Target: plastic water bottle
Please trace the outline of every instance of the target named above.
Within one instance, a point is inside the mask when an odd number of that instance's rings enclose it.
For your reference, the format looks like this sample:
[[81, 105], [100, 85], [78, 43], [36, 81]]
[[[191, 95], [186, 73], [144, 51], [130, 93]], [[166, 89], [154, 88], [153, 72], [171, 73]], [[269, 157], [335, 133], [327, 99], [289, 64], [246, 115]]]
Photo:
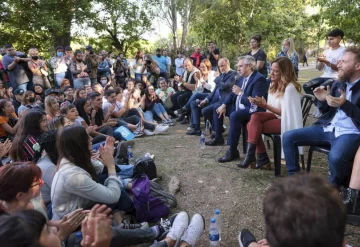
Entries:
[[76, 232], [75, 237], [75, 242], [74, 247], [81, 247], [81, 242], [83, 238], [82, 233], [83, 232]]
[[216, 221], [215, 217], [210, 219], [209, 237], [210, 243], [210, 247], [220, 247], [219, 236], [219, 232], [217, 228]]
[[128, 156], [128, 163], [134, 165], [134, 159], [133, 152], [131, 146], [128, 146], [127, 152]]
[[201, 132], [200, 141], [200, 147], [201, 149], [205, 149], [205, 137], [204, 132]]
[[219, 209], [215, 209], [214, 213], [214, 217], [216, 220], [217, 230], [218, 228], [219, 234], [219, 241], [221, 241], [221, 224], [222, 224], [221, 220], [220, 211]]
[[257, 105], [252, 103], [251, 104], [249, 112], [252, 113], [257, 111]]
[[209, 132], [209, 127], [210, 125], [209, 120], [206, 120], [206, 125], [205, 123], [206, 129], [206, 131]]

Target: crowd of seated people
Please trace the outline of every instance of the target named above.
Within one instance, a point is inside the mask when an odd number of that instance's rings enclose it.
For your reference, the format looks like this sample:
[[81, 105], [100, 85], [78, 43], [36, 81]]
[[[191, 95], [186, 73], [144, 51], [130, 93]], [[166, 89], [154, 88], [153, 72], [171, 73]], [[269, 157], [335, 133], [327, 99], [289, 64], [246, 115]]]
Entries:
[[[48, 62], [40, 56], [36, 46], [29, 49], [29, 56], [14, 49], [12, 45], [5, 45], [2, 62], [7, 76], [0, 84], [0, 158], [8, 157], [9, 164], [0, 164], [0, 241], [9, 241], [9, 246], [20, 246], [21, 241], [33, 241], [44, 246], [75, 246], [76, 231], [82, 230], [84, 246], [126, 246], [157, 241], [151, 246], [195, 246], [204, 230], [204, 218], [196, 213], [190, 221], [187, 212], [181, 212], [147, 229], [124, 229], [123, 216], [134, 212], [134, 204], [130, 196], [132, 184], [126, 172], [133, 169], [132, 165], [116, 163], [119, 151], [135, 144], [126, 140], [119, 129], [125, 129], [134, 134], [135, 138], [145, 135], [151, 136], [164, 133], [175, 124], [174, 118], [183, 124], [189, 124], [185, 134], [198, 136], [202, 134], [202, 122], [209, 122], [214, 130], [205, 146], [224, 146], [224, 120], [228, 117], [230, 124], [226, 143], [229, 147], [225, 154], [216, 160], [221, 163], [239, 160], [241, 156], [238, 147], [241, 134], [248, 131], [247, 149], [237, 166], [241, 168], [261, 168], [270, 164], [262, 134], [281, 134], [282, 152], [290, 178], [275, 184], [267, 191], [264, 203], [265, 222], [267, 226], [266, 240], [257, 241], [246, 228], [239, 235], [240, 246], [285, 246], [292, 241], [304, 241], [304, 246], [311, 246], [318, 238], [304, 240], [307, 232], [299, 232], [296, 227], [288, 229], [285, 236], [273, 229], [273, 225], [285, 225], [301, 209], [294, 207], [276, 221], [269, 215], [277, 212], [274, 208], [286, 206], [279, 203], [286, 194], [299, 193], [299, 184], [310, 187], [317, 183], [318, 187], [303, 199], [304, 203], [311, 202], [311, 196], [327, 201], [329, 213], [344, 217], [344, 222], [338, 221], [337, 233], [321, 224], [312, 226], [321, 233], [327, 229], [334, 239], [334, 246], [340, 246], [344, 241], [342, 228], [347, 214], [348, 218], [360, 216], [360, 170], [357, 165], [360, 159], [360, 93], [360, 48], [353, 47], [343, 48], [339, 44], [345, 35], [340, 29], [334, 29], [327, 34], [329, 49], [317, 57], [318, 69], [326, 71], [322, 77], [313, 79], [303, 86], [305, 92], [315, 95], [319, 117], [313, 126], [303, 127], [301, 103], [301, 87], [298, 81], [298, 55], [294, 49], [294, 42], [291, 38], [283, 39], [282, 50], [271, 63], [271, 72], [266, 71], [267, 55], [261, 48], [261, 35], [254, 35], [250, 40], [251, 51], [237, 58], [237, 71], [231, 69], [229, 59], [221, 56], [213, 41], [209, 43], [208, 51], [203, 54], [199, 46], [189, 58], [179, 54], [174, 64], [166, 53], [157, 48], [155, 56], [138, 52], [133, 63], [127, 62], [122, 53], [115, 57], [112, 52], [100, 51], [96, 54], [91, 45], [86, 46], [85, 51], [77, 50], [73, 53], [70, 46], [56, 48], [56, 53]], [[328, 145], [329, 185], [315, 176], [292, 176], [300, 172], [299, 155], [303, 153], [303, 146]], [[24, 237], [13, 234], [13, 239], [8, 240], [3, 236], [16, 230], [20, 225], [23, 229]], [[170, 65], [175, 64], [177, 75], [170, 84]], [[343, 203], [336, 197], [330, 184], [343, 193]], [[299, 216], [302, 230], [307, 221], [305, 216]], [[19, 226], [10, 226], [13, 220], [19, 221]], [[133, 78], [130, 69], [135, 69]]]

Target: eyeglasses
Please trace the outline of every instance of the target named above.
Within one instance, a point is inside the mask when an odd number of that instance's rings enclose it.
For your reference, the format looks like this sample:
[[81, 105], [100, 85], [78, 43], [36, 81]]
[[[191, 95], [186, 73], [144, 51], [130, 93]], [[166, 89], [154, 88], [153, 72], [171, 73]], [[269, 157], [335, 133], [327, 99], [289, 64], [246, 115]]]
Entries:
[[30, 186], [30, 188], [37, 186], [42, 186], [44, 183], [43, 179], [39, 179], [36, 183]]

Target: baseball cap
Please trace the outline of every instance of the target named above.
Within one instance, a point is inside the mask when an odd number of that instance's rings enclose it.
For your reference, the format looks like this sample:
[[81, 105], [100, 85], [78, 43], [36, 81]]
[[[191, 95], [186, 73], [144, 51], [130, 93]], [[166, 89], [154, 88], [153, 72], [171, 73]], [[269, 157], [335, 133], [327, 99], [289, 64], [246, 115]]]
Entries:
[[24, 90], [20, 88], [18, 88], [14, 90], [14, 95], [20, 95], [24, 94]]
[[58, 94], [58, 90], [54, 88], [50, 88], [45, 91], [45, 96], [47, 96], [54, 93], [57, 94]]
[[93, 49], [91, 45], [87, 45], [85, 49], [86, 50], [92, 50]]

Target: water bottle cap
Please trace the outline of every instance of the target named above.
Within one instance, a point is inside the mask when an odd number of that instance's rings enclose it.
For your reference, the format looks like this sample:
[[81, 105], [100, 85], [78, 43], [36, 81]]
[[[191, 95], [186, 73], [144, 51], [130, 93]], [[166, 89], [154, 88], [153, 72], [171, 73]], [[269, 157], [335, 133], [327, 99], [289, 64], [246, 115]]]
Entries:
[[211, 223], [215, 223], [216, 221], [216, 219], [215, 218], [211, 218], [210, 221]]
[[220, 214], [220, 210], [219, 209], [215, 209], [215, 211], [214, 211], [216, 215], [219, 215]]
[[76, 236], [75, 234], [76, 238], [82, 238], [82, 232], [76, 232]]

